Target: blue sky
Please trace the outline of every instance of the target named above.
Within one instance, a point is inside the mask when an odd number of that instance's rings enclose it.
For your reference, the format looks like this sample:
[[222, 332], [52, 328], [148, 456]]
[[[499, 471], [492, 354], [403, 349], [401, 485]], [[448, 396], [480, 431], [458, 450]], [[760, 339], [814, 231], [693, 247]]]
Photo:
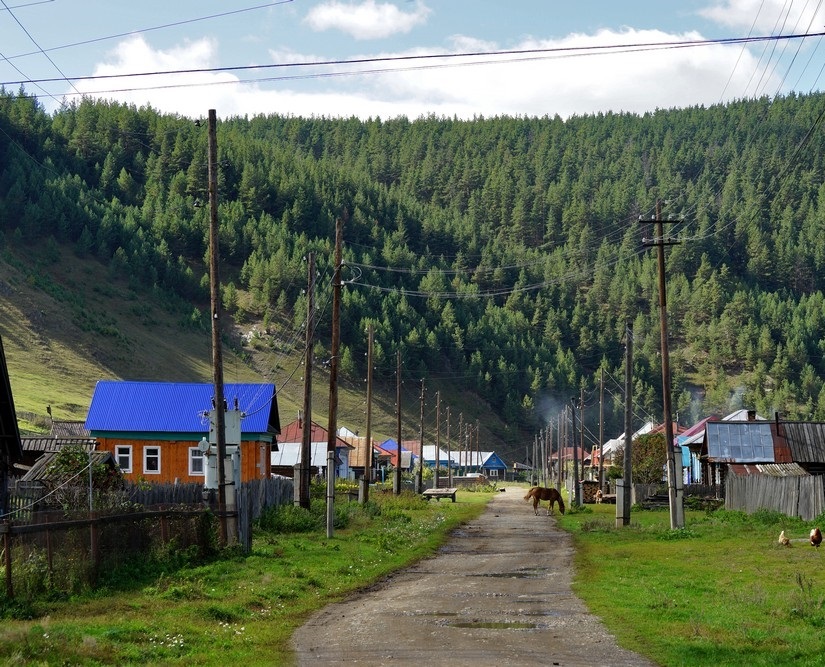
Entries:
[[[49, 112], [83, 94], [124, 101], [190, 117], [201, 117], [214, 108], [220, 117], [276, 113], [297, 116], [417, 117], [430, 114], [460, 117], [583, 115], [609, 111], [642, 113], [660, 108], [711, 105], [729, 100], [817, 90], [823, 86], [825, 59], [822, 37], [706, 45], [704, 41], [819, 33], [825, 31], [824, 0], [579, 0], [570, 3], [553, 0], [255, 0], [165, 0], [0, 0], [0, 84], [15, 92], [23, 81], [27, 92], [37, 95]], [[180, 74], [133, 75], [223, 68]]]

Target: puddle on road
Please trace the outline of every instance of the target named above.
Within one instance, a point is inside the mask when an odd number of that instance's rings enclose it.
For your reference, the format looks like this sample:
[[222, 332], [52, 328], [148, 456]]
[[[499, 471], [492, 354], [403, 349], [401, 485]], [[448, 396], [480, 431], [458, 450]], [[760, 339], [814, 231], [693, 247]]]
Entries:
[[548, 571], [545, 569], [533, 569], [529, 570], [522, 570], [514, 572], [488, 573], [469, 573], [469, 576], [501, 578], [520, 578], [524, 579], [529, 578], [537, 578], [545, 576]]
[[538, 625], [534, 623], [516, 622], [497, 622], [473, 621], [471, 622], [460, 622], [449, 624], [453, 627], [461, 628], [486, 629], [535, 629]]

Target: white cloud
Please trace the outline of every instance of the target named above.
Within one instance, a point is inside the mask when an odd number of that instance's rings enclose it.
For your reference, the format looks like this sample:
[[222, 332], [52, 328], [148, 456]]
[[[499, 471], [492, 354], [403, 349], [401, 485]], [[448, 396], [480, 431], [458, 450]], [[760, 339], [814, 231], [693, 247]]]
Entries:
[[[559, 40], [532, 40], [513, 45], [511, 49], [590, 49], [508, 57], [475, 57], [471, 60], [415, 61], [361, 64], [361, 69], [395, 68], [389, 72], [312, 77], [309, 68], [231, 73], [194, 73], [83, 82], [84, 93], [104, 89], [157, 87], [152, 90], [94, 93], [97, 97], [113, 98], [140, 106], [147, 104], [160, 111], [201, 118], [213, 107], [221, 117], [277, 113], [296, 116], [411, 118], [428, 115], [470, 118], [477, 116], [569, 116], [611, 111], [643, 113], [654, 109], [714, 104], [735, 97], [744, 97], [752, 80], [761, 80], [764, 86], [776, 85], [769, 77], [753, 76], [760, 66], [755, 57], [740, 46], [708, 45], [703, 47], [634, 51], [591, 49], [622, 44], [669, 42], [701, 38], [695, 33], [673, 35], [656, 31], [602, 31], [594, 35], [571, 35]], [[122, 42], [95, 71], [95, 75], [211, 67], [217, 60], [217, 43], [206, 39], [167, 50], [154, 50], [138, 35]], [[437, 54], [462, 46], [465, 52], [480, 50], [473, 46], [495, 51], [496, 44], [482, 44], [468, 37], [454, 36], [453, 47], [422, 49], [400, 53], [364, 54], [368, 57]], [[320, 58], [287, 52], [271, 53], [275, 62], [313, 62]], [[252, 79], [270, 76], [274, 81], [242, 83], [238, 76]]]
[[825, 9], [821, 8], [821, 3], [805, 2], [790, 3], [785, 0], [725, 0], [724, 2], [715, 4], [699, 11], [699, 15], [730, 28], [752, 30], [758, 35], [779, 34], [800, 34], [810, 31], [819, 32], [825, 24]]
[[354, 38], [361, 40], [385, 38], [398, 33], [409, 33], [415, 26], [425, 23], [431, 11], [419, 0], [411, 12], [404, 12], [395, 5], [388, 3], [378, 3], [374, 0], [349, 3], [332, 0], [311, 9], [304, 21], [314, 30], [319, 31], [334, 29], [348, 34]]

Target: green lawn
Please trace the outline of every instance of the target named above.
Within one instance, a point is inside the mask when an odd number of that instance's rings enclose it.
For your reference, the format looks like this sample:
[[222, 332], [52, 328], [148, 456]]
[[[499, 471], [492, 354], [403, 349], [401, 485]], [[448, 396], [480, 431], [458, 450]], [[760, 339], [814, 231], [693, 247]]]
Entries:
[[[633, 649], [664, 665], [825, 665], [825, 550], [812, 548], [806, 541], [811, 525], [764, 510], [750, 517], [739, 512], [686, 512], [685, 529], [671, 531], [668, 510], [632, 512], [630, 527], [615, 528], [615, 505], [596, 505], [581, 513], [568, 513], [559, 523], [573, 534], [576, 546], [576, 592], [627, 648]], [[789, 537], [800, 539], [789, 547], [778, 546], [777, 538], [783, 528]]]

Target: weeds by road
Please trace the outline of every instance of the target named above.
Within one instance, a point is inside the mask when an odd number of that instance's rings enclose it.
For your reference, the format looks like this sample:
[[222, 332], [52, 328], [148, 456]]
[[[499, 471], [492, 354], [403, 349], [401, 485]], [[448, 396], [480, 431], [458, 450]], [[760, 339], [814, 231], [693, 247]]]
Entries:
[[[330, 540], [311, 514], [323, 516], [323, 508], [313, 507], [313, 513], [291, 507], [265, 517], [255, 533], [251, 554], [227, 553], [217, 560], [147, 574], [138, 564], [110, 580], [109, 588], [67, 599], [36, 600], [26, 604], [6, 602], [0, 637], [0, 660], [9, 665], [161, 665], [286, 664], [289, 660], [288, 638], [310, 613], [434, 551], [453, 528], [479, 515], [491, 494], [462, 492], [457, 502], [428, 503], [416, 495], [375, 494], [365, 507], [356, 503], [337, 504], [336, 520], [346, 524]], [[22, 613], [35, 616], [28, 620], [13, 617]]]

